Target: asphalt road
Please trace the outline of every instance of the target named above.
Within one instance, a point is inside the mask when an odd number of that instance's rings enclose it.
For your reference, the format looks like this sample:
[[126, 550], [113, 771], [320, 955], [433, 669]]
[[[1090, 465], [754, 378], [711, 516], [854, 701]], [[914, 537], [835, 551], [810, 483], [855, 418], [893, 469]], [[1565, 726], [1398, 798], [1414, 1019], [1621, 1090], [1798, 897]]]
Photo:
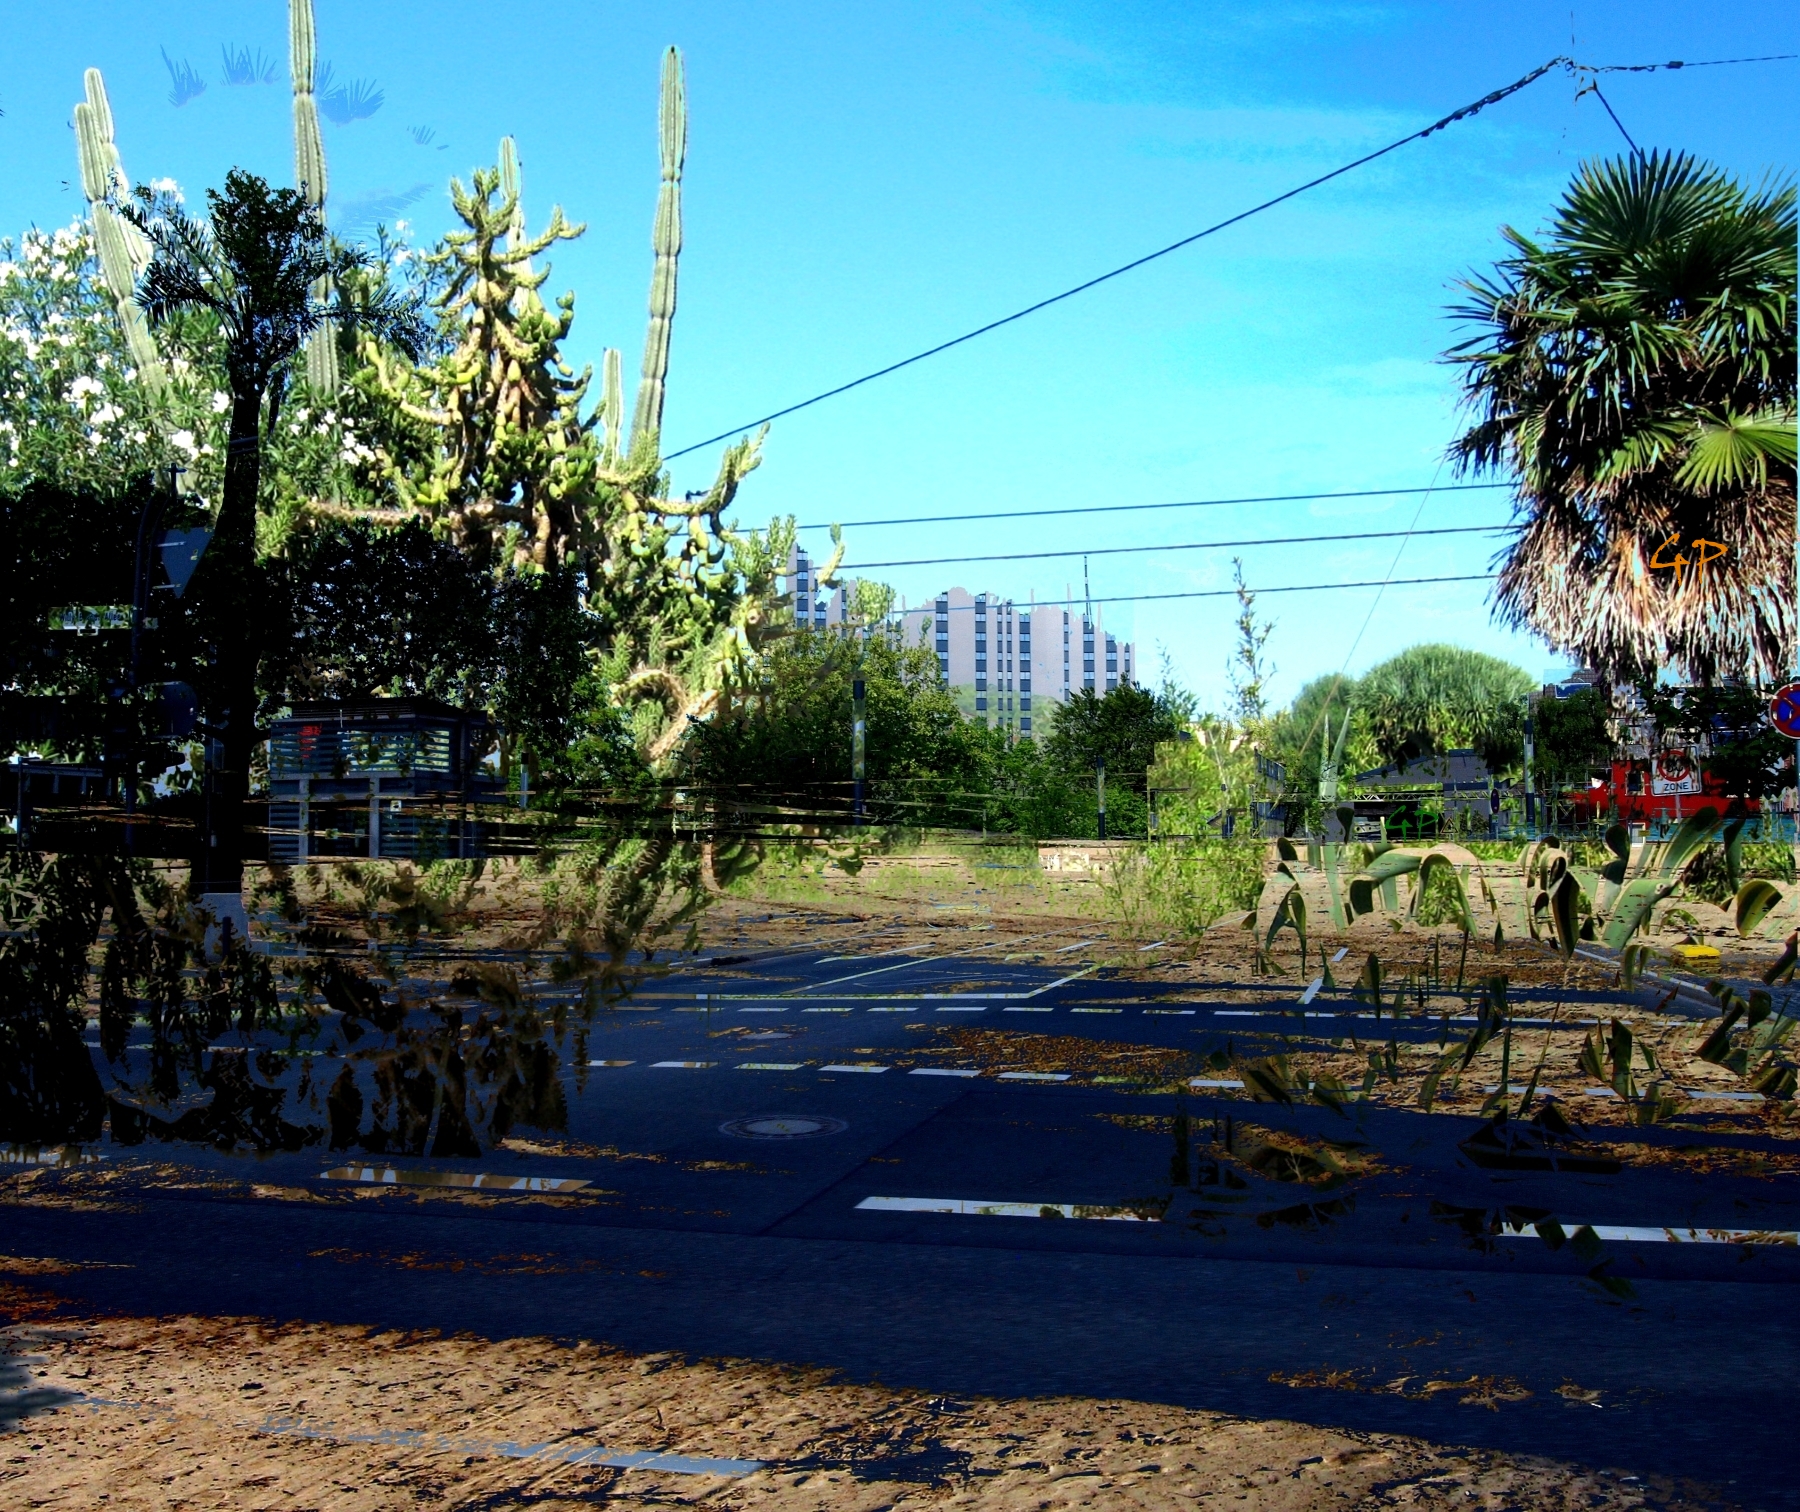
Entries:
[[[1800, 1327], [1787, 1285], [1800, 1279], [1800, 1251], [1789, 1245], [1663, 1243], [1662, 1229], [1800, 1230], [1797, 1181], [1639, 1166], [1536, 1169], [1475, 1164], [1460, 1144], [1477, 1121], [1381, 1108], [1342, 1118], [1323, 1108], [1251, 1104], [1222, 1087], [1159, 1096], [1033, 1061], [1029, 1079], [946, 1048], [938, 1028], [964, 1026], [1206, 1051], [1256, 1032], [1348, 1033], [1361, 1027], [1346, 995], [1322, 994], [1300, 1021], [1291, 981], [1270, 986], [1268, 1009], [1206, 1004], [1204, 985], [1141, 984], [1096, 970], [1081, 948], [1038, 962], [988, 962], [976, 931], [929, 959], [882, 955], [879, 936], [669, 975], [605, 1018], [565, 1066], [569, 1155], [501, 1150], [473, 1160], [386, 1159], [309, 1150], [253, 1158], [163, 1145], [105, 1152], [109, 1163], [170, 1162], [335, 1199], [322, 1203], [148, 1188], [132, 1212], [9, 1208], [7, 1250], [129, 1267], [57, 1277], [58, 1291], [127, 1310], [224, 1313], [602, 1339], [628, 1348], [803, 1361], [942, 1393], [1117, 1395], [1425, 1436], [1709, 1481], [1746, 1506], [1800, 1506], [1788, 1467], [1786, 1413]], [[500, 1192], [483, 1208], [420, 1199], [430, 1188], [392, 1184], [384, 1196], [346, 1203], [345, 1167], [385, 1185], [388, 1172], [586, 1181], [565, 1204]], [[1273, 1179], [1218, 1156], [1254, 1147], [1257, 1126], [1336, 1141], [1359, 1172], [1346, 1184]], [[1600, 1257], [1550, 1249], [1528, 1226], [1544, 1216], [1610, 1233]], [[1184, 1182], [1175, 1183], [1171, 1114], [1191, 1118]], [[529, 1277], [480, 1261], [524, 1253], [549, 1258]], [[1631, 1295], [1615, 1296], [1585, 1276], [1598, 1258]], [[1738, 1144], [1767, 1143], [1749, 1118]]]

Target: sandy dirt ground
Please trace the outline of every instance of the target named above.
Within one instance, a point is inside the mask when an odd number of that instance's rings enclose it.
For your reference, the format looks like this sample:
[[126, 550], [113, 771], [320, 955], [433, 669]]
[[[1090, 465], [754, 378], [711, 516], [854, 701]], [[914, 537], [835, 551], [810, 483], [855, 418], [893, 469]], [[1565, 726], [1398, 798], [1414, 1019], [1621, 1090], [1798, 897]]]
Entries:
[[[84, 1317], [56, 1301], [56, 1259], [7, 1255], [0, 1232], [0, 1503], [0, 1509], [470, 1509], [670, 1506], [868, 1509], [929, 1504], [1040, 1512], [1066, 1508], [1474, 1508], [1523, 1512], [1725, 1506], [1696, 1488], [1402, 1437], [1333, 1431], [1282, 1420], [1253, 1421], [1145, 1402], [1071, 1399], [952, 1400], [840, 1381], [795, 1364], [630, 1355], [587, 1342], [391, 1334], [235, 1318]], [[1106, 914], [1095, 883], [1033, 880], [956, 861], [934, 868], [892, 866], [810, 883], [807, 896], [718, 899], [702, 919], [701, 946], [727, 974], [733, 956], [818, 948], [931, 954], [967, 950], [971, 960], [1060, 962], [1081, 941], [1100, 985], [1117, 977], [1120, 1003], [1268, 1003], [1275, 982], [1299, 994], [1327, 949], [1348, 946], [1336, 979], [1347, 987], [1374, 951], [1409, 1015], [1431, 1020], [1470, 1008], [1450, 984], [1504, 970], [1514, 987], [1619, 990], [1615, 968], [1563, 961], [1530, 940], [1464, 942], [1457, 932], [1366, 919], [1341, 936], [1314, 935], [1306, 961], [1289, 935], [1274, 947], [1275, 978], [1252, 982], [1253, 935], [1231, 920], [1199, 936], [1166, 942]], [[1589, 1000], [1519, 1034], [1510, 1068], [1592, 1124], [1625, 1123], [1625, 1106], [1585, 1095], [1596, 1079], [1579, 1061], [1588, 1028], [1561, 1019], [1621, 1015], [1654, 1043], [1660, 1075], [1675, 1089], [1741, 1085], [1694, 1054], [1706, 1031], [1618, 990], [1616, 1009]], [[1171, 1089], [1205, 1068], [1196, 1050], [1067, 1035], [919, 1027], [908, 1063], [1064, 1071], [1084, 1080]], [[1397, 1044], [1357, 1022], [1316, 1029], [1298, 1020], [1244, 1029], [1239, 1054], [1287, 1054], [1299, 1084], [1326, 1071], [1377, 1101], [1415, 1108], [1440, 1043]], [[1799, 1157], [1706, 1148], [1707, 1131], [1791, 1134], [1791, 1109], [1683, 1100], [1667, 1120], [1701, 1135], [1682, 1150], [1615, 1150], [1626, 1159], [1788, 1172]], [[109, 1206], [132, 1194], [101, 1189], [111, 1177], [86, 1170], [7, 1173], [4, 1203]], [[455, 931], [457, 946], [501, 945], [530, 927], [534, 900], [504, 892]], [[1436, 1090], [1436, 1110], [1470, 1115], [1502, 1076], [1496, 1043]], [[600, 1465], [592, 1460], [635, 1451], [762, 1463], [730, 1476]], [[1505, 1382], [1415, 1381], [1404, 1386], [1491, 1407]], [[175, 1169], [139, 1175], [148, 1185], [194, 1183], [194, 1174]]]
[[[929, 1505], [1041, 1512], [1078, 1508], [1248, 1508], [1271, 1512], [1404, 1507], [1562, 1512], [1722, 1506], [1694, 1488], [1389, 1435], [1338, 1432], [1280, 1420], [1256, 1421], [1141, 1402], [1068, 1399], [955, 1400], [840, 1382], [800, 1366], [633, 1355], [582, 1342], [387, 1333], [324, 1325], [275, 1326], [244, 1318], [76, 1317], [55, 1302], [56, 1260], [0, 1256], [0, 1395], [0, 1505], [23, 1509], [280, 1509], [284, 1512], [679, 1506], [856, 1512]], [[601, 1445], [608, 1454], [649, 1451], [762, 1464], [735, 1474], [698, 1474], [569, 1462]], [[1429, 1390], [1478, 1393], [1480, 1382], [1429, 1382]]]

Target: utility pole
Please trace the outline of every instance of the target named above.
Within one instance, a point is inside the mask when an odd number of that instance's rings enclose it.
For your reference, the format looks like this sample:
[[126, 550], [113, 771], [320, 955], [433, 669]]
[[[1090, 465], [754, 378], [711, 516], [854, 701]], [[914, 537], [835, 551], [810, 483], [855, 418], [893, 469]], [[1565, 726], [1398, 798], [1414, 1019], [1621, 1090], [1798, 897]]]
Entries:
[[865, 680], [859, 667], [852, 684], [853, 713], [852, 734], [853, 798], [854, 823], [860, 826], [865, 822], [866, 726]]
[[1533, 707], [1531, 697], [1527, 694], [1524, 733], [1524, 766], [1523, 770], [1525, 819], [1528, 835], [1536, 822], [1534, 777], [1534, 740]]

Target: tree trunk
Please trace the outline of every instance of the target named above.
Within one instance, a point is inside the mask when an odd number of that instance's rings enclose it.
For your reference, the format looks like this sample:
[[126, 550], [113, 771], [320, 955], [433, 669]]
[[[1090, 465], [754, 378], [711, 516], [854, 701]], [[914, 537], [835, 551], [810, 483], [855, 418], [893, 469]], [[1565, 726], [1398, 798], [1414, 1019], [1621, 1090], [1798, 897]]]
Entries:
[[195, 892], [241, 896], [251, 756], [255, 745], [256, 683], [260, 644], [256, 599], [258, 581], [255, 536], [260, 474], [260, 393], [235, 393], [219, 518], [207, 557], [210, 637], [213, 667], [207, 716], [207, 760], [204, 788], [203, 851], [194, 868]]

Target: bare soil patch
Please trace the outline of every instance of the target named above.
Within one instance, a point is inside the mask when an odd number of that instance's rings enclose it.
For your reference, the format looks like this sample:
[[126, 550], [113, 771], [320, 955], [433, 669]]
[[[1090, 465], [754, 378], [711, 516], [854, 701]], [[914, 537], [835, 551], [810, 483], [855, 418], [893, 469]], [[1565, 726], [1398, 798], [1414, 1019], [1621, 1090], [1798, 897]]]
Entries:
[[[64, 1405], [17, 1416], [0, 1440], [0, 1504], [47, 1509], [330, 1509], [334, 1512], [385, 1512], [427, 1504], [453, 1509], [692, 1506], [862, 1510], [927, 1505], [1004, 1509], [1249, 1507], [1287, 1512], [1384, 1507], [1522, 1509], [1556, 1512], [1699, 1508], [1704, 1492], [1648, 1478], [1387, 1435], [1332, 1431], [1280, 1420], [1261, 1422], [1143, 1402], [1068, 1398], [959, 1400], [843, 1382], [799, 1366], [630, 1354], [589, 1343], [393, 1333], [322, 1325], [277, 1326], [247, 1318], [65, 1317], [40, 1288], [58, 1262], [28, 1257], [0, 1261], [0, 1312], [20, 1321], [5, 1332], [0, 1374], [15, 1401], [59, 1397]], [[567, 1463], [568, 1454], [593, 1446], [764, 1463], [744, 1476], [701, 1475]], [[1452, 1391], [1482, 1407], [1514, 1398], [1501, 1382], [1426, 1382], [1414, 1392]], [[1361, 1384], [1292, 1380], [1295, 1387]]]

